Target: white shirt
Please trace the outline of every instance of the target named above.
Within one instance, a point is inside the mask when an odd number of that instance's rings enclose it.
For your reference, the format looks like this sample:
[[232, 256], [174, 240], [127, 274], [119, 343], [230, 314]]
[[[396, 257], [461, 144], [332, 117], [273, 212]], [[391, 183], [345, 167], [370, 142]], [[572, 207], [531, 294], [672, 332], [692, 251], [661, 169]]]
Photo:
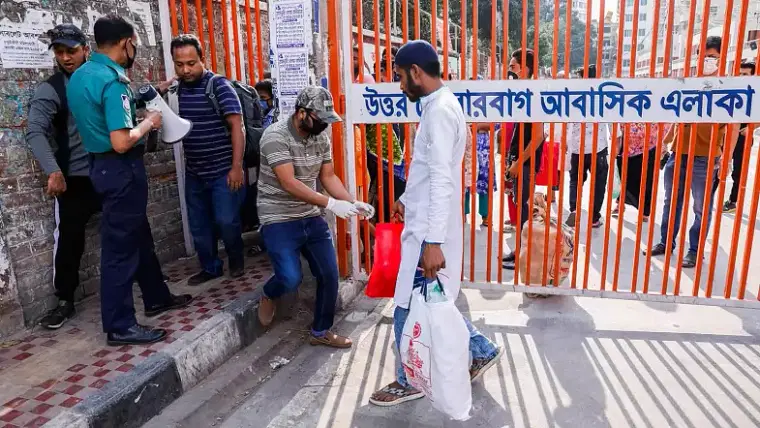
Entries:
[[[567, 137], [568, 152], [575, 154], [580, 154], [581, 127], [581, 123], [572, 123], [568, 125]], [[608, 123], [598, 123], [597, 148], [597, 154], [608, 147], [610, 138], [610, 128]], [[585, 129], [584, 154], [593, 154], [593, 139], [594, 125], [587, 122]]]
[[394, 298], [396, 305], [408, 309], [415, 274], [418, 266], [423, 242], [440, 243], [446, 262], [446, 267], [439, 272], [439, 278], [449, 299], [456, 299], [461, 285], [461, 272], [463, 245], [462, 222], [462, 172], [467, 133], [465, 118], [460, 104], [449, 88], [443, 87], [435, 92], [421, 99], [422, 114], [415, 138], [412, 158], [405, 192], [400, 199], [405, 207], [405, 224], [401, 239], [401, 263]]

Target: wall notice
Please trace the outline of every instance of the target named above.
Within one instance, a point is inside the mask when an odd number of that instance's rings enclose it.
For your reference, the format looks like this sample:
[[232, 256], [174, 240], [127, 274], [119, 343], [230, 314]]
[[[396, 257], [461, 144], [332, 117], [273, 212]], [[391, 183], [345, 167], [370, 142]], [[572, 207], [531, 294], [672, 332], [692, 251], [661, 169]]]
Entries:
[[0, 25], [0, 58], [2, 61], [2, 67], [7, 69], [12, 68], [52, 68], [53, 64], [52, 55], [46, 44], [40, 41], [40, 37], [46, 30], [42, 28], [25, 24], [15, 24], [5, 23]]
[[154, 28], [151, 11], [150, 3], [128, 0], [127, 5], [130, 12], [140, 18], [142, 24], [135, 25], [139, 28], [143, 28], [147, 36], [147, 41], [141, 39], [141, 44], [146, 44], [150, 46], [156, 46], [156, 40]]
[[273, 63], [273, 71], [272, 76], [275, 81], [276, 95], [278, 99], [280, 116], [289, 116], [294, 110], [297, 94], [309, 84], [309, 57], [311, 49], [312, 0], [276, 0], [270, 3], [270, 26], [272, 30], [270, 44], [272, 50], [270, 58]]

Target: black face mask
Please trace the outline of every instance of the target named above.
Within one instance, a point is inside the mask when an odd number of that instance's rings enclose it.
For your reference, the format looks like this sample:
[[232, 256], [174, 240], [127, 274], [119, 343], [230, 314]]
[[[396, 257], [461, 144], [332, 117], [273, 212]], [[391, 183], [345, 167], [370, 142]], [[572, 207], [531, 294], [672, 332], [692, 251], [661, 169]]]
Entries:
[[310, 114], [307, 114], [308, 122], [307, 120], [303, 120], [301, 125], [304, 131], [308, 133], [313, 136], [319, 135], [327, 129], [328, 124], [319, 120], [312, 118]]
[[137, 50], [136, 46], [135, 46], [131, 40], [128, 42], [133, 45], [134, 51], [134, 56], [130, 57], [129, 54], [128, 50], [125, 43], [125, 51], [127, 58], [127, 62], [125, 66], [124, 67], [125, 69], [129, 69], [133, 67], [136, 58]]
[[508, 80], [518, 80], [519, 78], [519, 76], [515, 73], [511, 71], [508, 71], [507, 76], [508, 76]]

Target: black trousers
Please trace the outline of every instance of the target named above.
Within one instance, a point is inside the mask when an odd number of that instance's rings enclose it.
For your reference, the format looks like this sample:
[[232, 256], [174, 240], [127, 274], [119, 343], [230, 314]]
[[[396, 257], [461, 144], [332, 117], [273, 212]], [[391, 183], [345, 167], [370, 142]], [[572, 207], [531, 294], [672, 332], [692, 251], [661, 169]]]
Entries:
[[101, 224], [101, 311], [104, 332], [118, 332], [126, 330], [136, 324], [132, 285], [136, 279], [142, 292], [143, 301], [146, 309], [170, 302], [171, 295], [163, 278], [147, 216], [148, 180], [142, 156], [143, 147], [139, 146], [124, 154], [111, 153], [91, 157], [90, 174], [94, 188], [103, 199], [103, 214]]
[[[593, 192], [593, 203], [594, 207], [593, 218], [594, 223], [601, 218], [601, 212], [604, 200], [609, 169], [608, 156], [608, 151], [606, 148], [595, 155], [591, 154], [584, 154], [583, 177], [582, 175], [583, 183], [585, 183], [591, 170], [592, 156], [596, 156], [596, 174]], [[577, 195], [579, 180], [579, 166], [580, 156], [577, 154], [572, 154], [571, 159], [569, 204], [571, 212], [575, 212], [578, 204]]]
[[732, 182], [732, 186], [729, 200], [734, 203], [736, 203], [738, 199], [741, 175], [744, 167], [744, 152], [746, 139], [740, 137], [737, 142], [733, 155]]
[[54, 234], [54, 283], [57, 297], [61, 300], [73, 302], [75, 292], [79, 285], [79, 272], [81, 260], [85, 246], [85, 233], [86, 225], [94, 214], [101, 211], [101, 200], [93, 188], [90, 178], [86, 176], [71, 176], [66, 178], [67, 190], [55, 199], [55, 212], [56, 228]]

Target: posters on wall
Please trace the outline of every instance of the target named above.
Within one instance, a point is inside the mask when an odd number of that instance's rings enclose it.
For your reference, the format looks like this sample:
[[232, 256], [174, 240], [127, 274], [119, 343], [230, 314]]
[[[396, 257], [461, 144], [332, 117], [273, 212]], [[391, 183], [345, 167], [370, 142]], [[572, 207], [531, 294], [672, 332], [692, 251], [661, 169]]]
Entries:
[[301, 89], [309, 85], [309, 58], [312, 46], [312, 8], [313, 2], [309, 0], [274, 0], [269, 4], [270, 34], [270, 56], [272, 76], [275, 82], [275, 90], [279, 105], [279, 117], [287, 117], [294, 111], [296, 98]]
[[12, 68], [52, 68], [53, 64], [52, 55], [46, 44], [39, 39], [40, 35], [44, 33], [46, 29], [42, 27], [25, 23], [6, 23], [0, 24], [0, 60], [2, 60], [2, 67], [7, 69]]
[[[127, 5], [130, 12], [140, 18], [142, 25], [139, 24], [135, 25], [139, 28], [143, 28], [147, 36], [147, 40], [140, 40], [141, 44], [145, 45], [154, 46], [156, 45], [156, 40], [152, 16], [150, 3], [128, 0]], [[138, 31], [138, 38], [142, 32]]]

